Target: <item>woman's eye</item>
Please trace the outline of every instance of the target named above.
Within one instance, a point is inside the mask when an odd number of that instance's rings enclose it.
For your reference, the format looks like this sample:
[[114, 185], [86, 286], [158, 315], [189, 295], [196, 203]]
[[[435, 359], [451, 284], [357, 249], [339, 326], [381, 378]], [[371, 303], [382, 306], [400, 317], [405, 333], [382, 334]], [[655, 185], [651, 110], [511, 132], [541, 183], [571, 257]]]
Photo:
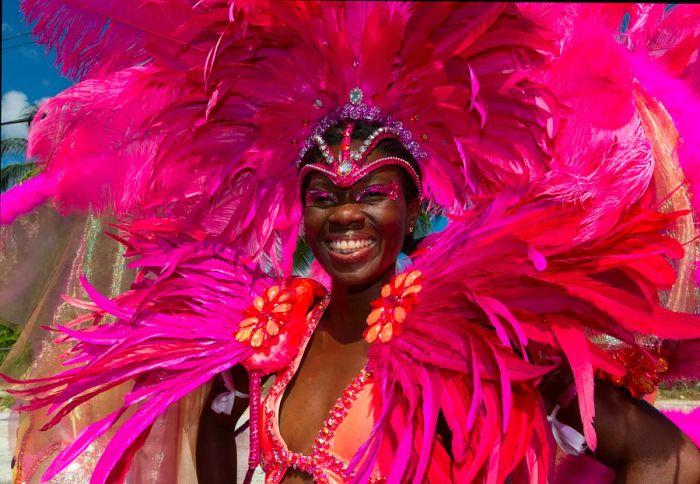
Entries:
[[323, 191], [310, 190], [306, 196], [306, 205], [323, 205], [335, 203], [337, 199], [333, 194]]
[[360, 193], [356, 200], [358, 201], [379, 201], [387, 199], [394, 200], [398, 199], [398, 186], [395, 184], [389, 184], [387, 185], [380, 185], [368, 187], [364, 191]]
[[372, 191], [366, 191], [360, 194], [358, 198], [359, 201], [365, 200], [376, 199], [382, 199], [387, 198], [387, 194], [382, 191], [374, 190]]

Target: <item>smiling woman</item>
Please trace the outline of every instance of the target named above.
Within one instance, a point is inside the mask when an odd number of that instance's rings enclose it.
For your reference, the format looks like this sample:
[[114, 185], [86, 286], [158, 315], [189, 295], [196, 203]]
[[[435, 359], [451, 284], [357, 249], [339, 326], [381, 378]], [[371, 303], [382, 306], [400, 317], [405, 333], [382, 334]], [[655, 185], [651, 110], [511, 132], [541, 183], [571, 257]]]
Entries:
[[[18, 452], [17, 480], [51, 479], [70, 469], [83, 451], [100, 457], [91, 469], [93, 482], [137, 481], [191, 482], [230, 483], [247, 454], [239, 438], [242, 416], [248, 410], [249, 438], [245, 480], [264, 476], [265, 482], [554, 482], [583, 459], [586, 471], [607, 467], [607, 479], [660, 483], [698, 481], [698, 451], [678, 428], [638, 398], [664, 379], [697, 378], [697, 361], [690, 357], [700, 340], [695, 283], [697, 221], [681, 168], [692, 178], [700, 105], [696, 95], [697, 54], [694, 6], [639, 5], [436, 2], [97, 1], [72, 2], [24, 0], [41, 41], [57, 48], [65, 70], [87, 78], [43, 106], [30, 134], [29, 149], [43, 171], [34, 180], [4, 194], [2, 203], [20, 213], [27, 203], [51, 199], [64, 211], [88, 208], [116, 213], [120, 240], [139, 273], [130, 290], [109, 300], [81, 279], [91, 302], [70, 301], [87, 312], [58, 330], [61, 342], [72, 342], [66, 368], [16, 383], [26, 411], [56, 411], [45, 427], [55, 426], [82, 403], [121, 385], [116, 408], [106, 409], [56, 454]], [[412, 237], [421, 206], [441, 210], [450, 218], [447, 228], [416, 243]], [[308, 278], [294, 276], [292, 260], [300, 233], [316, 258]], [[162, 450], [164, 440], [179, 444], [174, 456]], [[396, 268], [400, 251], [411, 254], [405, 268]], [[618, 30], [624, 15], [630, 18], [626, 31]], [[605, 482], [589, 475], [581, 482]]]
[[[356, 449], [369, 437], [372, 427], [370, 416], [379, 411], [372, 402], [374, 380], [367, 366], [368, 343], [363, 337], [374, 340], [365, 324], [372, 303], [396, 272], [396, 263], [404, 238], [412, 232], [418, 213], [417, 179], [412, 179], [401, 165], [411, 158], [389, 162], [381, 146], [377, 146], [365, 156], [357, 157], [349, 170], [333, 173], [317, 159], [304, 166], [307, 178], [302, 179], [304, 206], [304, 229], [309, 247], [330, 278], [332, 287], [330, 299], [312, 337], [298, 359], [276, 385], [268, 399], [266, 419], [279, 422], [279, 428], [271, 436], [269, 447], [278, 447], [294, 454], [318, 459], [320, 464], [302, 467], [300, 472], [285, 472], [288, 465], [284, 460], [269, 463], [272, 475], [285, 476], [284, 482], [308, 481], [311, 477], [341, 481]], [[328, 143], [330, 151], [340, 160], [350, 160], [363, 141], [361, 128], [353, 131], [354, 123], [349, 123], [342, 144]], [[374, 166], [373, 170], [358, 179], [355, 175], [364, 166]], [[333, 402], [340, 402], [343, 414], [333, 414]], [[343, 177], [357, 179], [354, 184], [344, 188]], [[381, 472], [377, 469], [373, 477], [380, 480]], [[319, 436], [328, 444], [319, 446]]]
[[[314, 254], [335, 283], [350, 288], [360, 287], [394, 274], [396, 259], [405, 239], [412, 231], [417, 219], [420, 201], [417, 195], [416, 180], [412, 179], [399, 163], [393, 164], [379, 145], [362, 159], [367, 165], [374, 165], [375, 169], [347, 188], [338, 187], [325, 173], [326, 165], [305, 164], [306, 178], [302, 179], [302, 186], [306, 191], [302, 195], [305, 201], [304, 214], [304, 225], [307, 241]], [[348, 149], [357, 148], [363, 140], [355, 139]], [[329, 149], [336, 150], [343, 156], [337, 146]]]
[[304, 225], [307, 242], [317, 259], [335, 283], [351, 288], [363, 287], [370, 282], [394, 273], [396, 259], [402, 247], [403, 241], [418, 217], [419, 199], [414, 197], [409, 208], [399, 168], [392, 166], [384, 166], [364, 177], [347, 189], [335, 187], [329, 179], [318, 173], [311, 174], [306, 198], [307, 202], [304, 212]]

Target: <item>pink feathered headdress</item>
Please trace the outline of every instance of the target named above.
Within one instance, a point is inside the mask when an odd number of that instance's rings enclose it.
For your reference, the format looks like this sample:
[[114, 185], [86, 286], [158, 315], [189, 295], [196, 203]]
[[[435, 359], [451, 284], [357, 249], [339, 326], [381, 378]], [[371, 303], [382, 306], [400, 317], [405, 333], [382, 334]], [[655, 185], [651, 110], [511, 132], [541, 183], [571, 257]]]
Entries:
[[[120, 214], [151, 215], [159, 210], [200, 224], [210, 235], [248, 247], [250, 255], [271, 254], [276, 244], [282, 249], [281, 265], [288, 271], [298, 231], [299, 215], [295, 163], [310, 137], [347, 102], [349, 93], [359, 87], [368, 109], [383, 113], [380, 122], [400, 128], [410, 150], [415, 151], [423, 172], [422, 188], [426, 198], [439, 206], [457, 210], [470, 204], [470, 196], [493, 193], [503, 186], [530, 182], [544, 173], [552, 142], [545, 128], [556, 105], [547, 89], [522, 75], [557, 53], [548, 32], [520, 13], [515, 5], [442, 3], [431, 5], [391, 2], [235, 2], [170, 2], [167, 7], [135, 1], [114, 9], [96, 1], [85, 7], [27, 0], [22, 5], [30, 19], [41, 19], [36, 29], [40, 39], [57, 48], [64, 72], [90, 77], [44, 105], [31, 131], [29, 155], [37, 159], [54, 183], [49, 195], [62, 210], [91, 208], [112, 210]], [[108, 18], [111, 22], [102, 36], [93, 33]], [[147, 29], [141, 19], [145, 8], [151, 16]], [[74, 21], [85, 26], [79, 34], [69, 27]], [[79, 40], [65, 41], [64, 32]]]
[[[568, 246], [599, 253], [597, 244], [609, 234], [636, 234], [626, 222], [637, 213], [629, 208], [656, 205], [676, 187], [660, 186], [660, 168], [679, 165], [691, 174], [696, 157], [690, 142], [697, 125], [679, 109], [698, 110], [696, 46], [683, 20], [698, 7], [677, 6], [666, 16], [659, 6], [634, 8], [628, 33], [619, 33], [624, 7], [580, 4], [227, 1], [220, 0], [152, 2], [144, 0], [63, 2], [58, 0], [24, 0], [22, 6], [41, 41], [56, 49], [63, 71], [84, 80], [43, 105], [30, 132], [29, 153], [43, 168], [42, 178], [2, 195], [2, 221], [7, 222], [48, 197], [63, 211], [90, 208], [117, 213], [141, 266], [157, 277], [113, 302], [94, 296], [106, 311], [120, 318], [114, 328], [100, 325], [95, 333], [63, 331], [78, 340], [76, 361], [87, 365], [58, 375], [66, 381], [83, 381], [84, 372], [92, 372], [97, 393], [104, 382], [100, 364], [113, 353], [96, 344], [149, 355], [161, 332], [143, 311], [156, 296], [165, 309], [156, 323], [180, 328], [171, 335], [191, 354], [186, 364], [173, 359], [165, 383], [141, 380], [121, 410], [144, 399], [150, 403], [122, 428], [92, 479], [107, 478], [123, 452], [136, 452], [137, 438], [173, 400], [251, 354], [232, 334], [254, 288], [229, 267], [261, 265], [266, 273], [290, 274], [301, 219], [296, 163], [311, 139], [333, 123], [352, 91], [361, 90], [366, 111], [380, 113], [379, 123], [392, 129], [419, 162], [424, 199], [457, 214], [476, 202], [488, 226], [541, 273], [547, 266], [547, 256], [521, 243], [511, 244], [505, 211], [482, 202], [499, 199], [501, 192], [527, 193], [530, 200], [569, 207], [567, 224], [558, 223], [554, 254], [563, 259], [561, 285], [570, 280], [569, 254], [557, 250]], [[577, 375], [589, 443], [593, 443], [592, 366], [583, 331], [563, 316], [540, 329], [542, 307], [531, 308], [528, 293], [513, 302], [532, 312], [533, 332], [548, 342], [560, 340]], [[98, 434], [115, 423], [117, 414], [90, 427], [49, 470], [56, 473]], [[632, 261], [626, 274], [649, 273], [657, 286], [672, 284], [667, 272]], [[114, 376], [123, 379], [146, 374], [163, 362], [147, 360], [134, 370], [115, 365]], [[66, 392], [35, 400], [31, 405], [74, 405], [71, 385]], [[202, 329], [197, 338], [170, 309], [177, 302]], [[484, 441], [467, 476], [480, 471], [494, 438]], [[600, 328], [631, 342], [633, 333], [611, 324]], [[617, 313], [621, 304], [607, 297], [597, 301], [601, 310]], [[501, 305], [482, 298], [495, 327]], [[664, 116], [670, 116], [675, 130], [655, 131]], [[547, 237], [529, 232], [539, 212], [520, 227], [528, 237]], [[464, 271], [453, 271], [455, 293], [462, 290]], [[578, 274], [597, 291], [605, 285], [587, 274]], [[132, 339], [125, 327], [143, 327], [143, 339]], [[595, 257], [585, 261], [591, 274], [601, 270]], [[461, 241], [466, 233], [456, 225], [448, 235]], [[479, 254], [463, 241], [465, 259]], [[654, 329], [646, 318], [633, 329]], [[481, 265], [474, 263], [475, 280], [484, 275]], [[449, 250], [437, 265], [446, 272]], [[479, 247], [498, 248], [486, 236]], [[672, 142], [668, 152], [662, 152], [660, 140]], [[637, 286], [651, 298], [645, 279]], [[235, 295], [241, 307], [225, 303]], [[594, 298], [579, 287], [581, 299]], [[561, 291], [561, 298], [574, 297], [572, 291]], [[446, 330], [445, 343], [456, 341]], [[44, 389], [51, 392], [58, 376]]]

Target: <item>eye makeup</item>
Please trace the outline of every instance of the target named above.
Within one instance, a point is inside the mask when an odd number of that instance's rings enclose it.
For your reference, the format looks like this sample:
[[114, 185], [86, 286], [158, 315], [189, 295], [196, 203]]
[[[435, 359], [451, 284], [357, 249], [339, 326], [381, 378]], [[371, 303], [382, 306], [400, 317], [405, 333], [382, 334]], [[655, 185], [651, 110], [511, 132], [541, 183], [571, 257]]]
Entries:
[[[399, 196], [399, 187], [397, 182], [393, 181], [385, 184], [377, 184], [371, 185], [365, 188], [352, 199], [356, 203], [360, 203], [368, 200], [374, 197], [385, 197], [393, 201], [397, 200]], [[329, 203], [337, 203], [339, 200], [336, 194], [327, 191], [322, 189], [310, 189], [306, 191], [305, 202], [306, 205]]]
[[306, 205], [322, 203], [328, 202], [331, 203], [336, 203], [338, 200], [336, 195], [327, 191], [319, 189], [310, 189], [306, 191], [305, 201]]
[[393, 201], [397, 200], [399, 195], [399, 190], [398, 183], [394, 181], [387, 184], [376, 184], [367, 187], [358, 194], [355, 198], [355, 202], [361, 202], [374, 196], [383, 196]]

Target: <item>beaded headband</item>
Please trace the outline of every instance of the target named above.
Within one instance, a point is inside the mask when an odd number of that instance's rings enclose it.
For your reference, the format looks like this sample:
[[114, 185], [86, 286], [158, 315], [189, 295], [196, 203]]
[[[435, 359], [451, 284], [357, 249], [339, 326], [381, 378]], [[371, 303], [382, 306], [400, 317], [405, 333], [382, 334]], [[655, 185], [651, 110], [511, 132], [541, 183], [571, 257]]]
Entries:
[[[318, 145], [322, 155], [322, 161], [303, 166], [299, 174], [299, 180], [303, 179], [310, 171], [317, 171], [325, 175], [337, 186], [346, 188], [354, 184], [369, 173], [384, 166], [393, 165], [403, 167], [413, 179], [422, 197], [420, 178], [415, 168], [406, 160], [393, 156], [381, 158], [368, 163], [364, 163], [371, 152], [382, 140], [389, 138], [398, 140], [416, 160], [427, 158], [427, 154], [422, 150], [417, 142], [411, 141], [412, 135], [401, 123], [384, 114], [376, 107], [370, 108], [362, 103], [363, 93], [359, 88], [354, 88], [350, 93], [350, 102], [322, 119], [314, 129], [312, 135], [306, 140], [297, 160], [298, 167], [302, 159], [311, 147]], [[352, 151], [350, 145], [356, 120], [364, 120], [384, 124], [378, 128], [364, 141], [357, 151]], [[329, 128], [342, 121], [347, 121], [344, 131], [339, 154], [335, 156], [321, 135]]]

